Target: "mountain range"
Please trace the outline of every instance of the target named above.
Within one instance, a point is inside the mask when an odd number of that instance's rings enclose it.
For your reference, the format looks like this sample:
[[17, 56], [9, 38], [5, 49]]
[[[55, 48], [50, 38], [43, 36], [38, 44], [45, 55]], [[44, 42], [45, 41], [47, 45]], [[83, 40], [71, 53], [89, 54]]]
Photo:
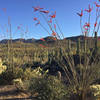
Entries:
[[[79, 36], [77, 36], [67, 37], [63, 39], [59, 39], [55, 40], [57, 39], [54, 37], [50, 37], [52, 36], [45, 37], [41, 39], [32, 39], [34, 38], [28, 39], [24, 39], [20, 38], [16, 39], [12, 39], [12, 43], [20, 42], [27, 43], [51, 43], [49, 44], [54, 43], [57, 41], [69, 40], [70, 40], [74, 42], [78, 42], [77, 41], [79, 37], [81, 41], [83, 41], [85, 37], [81, 35]], [[8, 39], [4, 39], [0, 41], [1, 44], [5, 44], [10, 40]], [[87, 40], [91, 40], [90, 39], [94, 40], [94, 37], [86, 37]], [[100, 40], [100, 37], [98, 37], [98, 40]]]

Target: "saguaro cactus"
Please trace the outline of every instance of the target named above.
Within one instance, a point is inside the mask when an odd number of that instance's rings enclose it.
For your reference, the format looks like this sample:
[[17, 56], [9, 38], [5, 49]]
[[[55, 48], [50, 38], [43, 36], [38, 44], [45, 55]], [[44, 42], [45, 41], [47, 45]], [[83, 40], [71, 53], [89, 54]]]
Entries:
[[97, 36], [97, 32], [95, 32], [95, 51], [97, 51], [98, 40]]
[[87, 42], [86, 37], [85, 35], [84, 40], [84, 53], [86, 53]]
[[80, 55], [80, 38], [78, 38], [77, 45], [77, 55]]
[[71, 40], [68, 40], [68, 49], [70, 52], [71, 48]]

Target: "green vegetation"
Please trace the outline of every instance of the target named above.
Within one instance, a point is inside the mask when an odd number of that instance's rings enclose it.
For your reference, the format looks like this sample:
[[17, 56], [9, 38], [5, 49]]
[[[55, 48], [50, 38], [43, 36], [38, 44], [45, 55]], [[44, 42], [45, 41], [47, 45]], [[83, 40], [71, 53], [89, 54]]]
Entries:
[[[25, 53], [24, 49], [25, 51], [24, 46], [23, 46], [18, 49], [18, 44], [13, 44], [13, 56], [9, 57], [13, 57], [10, 63], [7, 59], [7, 54], [5, 49], [5, 53], [1, 52], [1, 58], [3, 59], [1, 62], [1, 66], [6, 66], [6, 70], [5, 68], [0, 75], [0, 83], [1, 85], [14, 84], [18, 91], [22, 91], [31, 93], [31, 96], [37, 100], [76, 100], [88, 100], [88, 98], [92, 100], [96, 100], [99, 96], [100, 95], [95, 95], [100, 91], [93, 88], [92, 87], [100, 84], [100, 66], [99, 62], [100, 58], [99, 57], [99, 52], [98, 54], [94, 54], [95, 46], [94, 48], [91, 52], [83, 53], [81, 49], [81, 43], [79, 38], [77, 43], [76, 41], [77, 50], [76, 48], [76, 53], [72, 53], [75, 52], [70, 50], [70, 53], [66, 51], [69, 51], [69, 48], [59, 47], [53, 47], [53, 46], [49, 48], [36, 47], [34, 48], [33, 44], [24, 44], [28, 46], [28, 47]], [[4, 44], [0, 46], [4, 46], [2, 50], [7, 47]], [[71, 46], [72, 49], [76, 46]], [[5, 54], [5, 56], [2, 55]]]
[[[41, 38], [40, 40], [36, 40], [35, 42], [31, 41], [31, 43], [25, 43], [24, 39], [20, 39], [19, 41], [15, 42], [13, 42], [11, 32], [11, 24], [8, 25], [10, 30], [9, 35], [10, 33], [10, 40], [6, 41], [6, 43], [1, 43], [0, 46], [0, 85], [12, 85], [12, 84], [17, 88], [18, 92], [22, 91], [30, 94], [33, 99], [40, 100], [99, 100], [100, 98], [100, 42], [98, 39], [98, 33], [99, 25], [96, 31], [98, 16], [100, 10], [96, 10], [96, 24], [95, 22], [93, 33], [96, 35], [93, 37], [88, 37], [88, 35], [90, 31], [90, 13], [92, 10], [91, 6], [89, 4], [89, 8], [84, 10], [88, 13], [89, 17], [87, 22], [86, 22], [83, 27], [81, 21], [82, 23], [83, 10], [81, 10], [81, 13], [77, 13], [80, 17], [80, 24], [83, 36], [74, 37], [70, 38], [64, 38], [64, 36], [57, 22], [56, 17], [56, 12], [53, 13], [55, 14], [48, 15], [49, 11], [41, 10], [45, 8], [35, 7], [33, 7], [35, 13], [36, 12], [43, 17], [50, 29], [52, 33], [49, 33], [48, 29], [45, 28], [40, 22], [39, 18], [33, 18], [37, 25], [39, 25], [51, 36], [46, 38]], [[51, 21], [53, 21], [54, 25], [54, 27], [52, 26]], [[21, 29], [20, 25], [17, 29]], [[57, 27], [58, 30], [56, 30], [56, 25]], [[58, 31], [60, 32], [58, 35]]]

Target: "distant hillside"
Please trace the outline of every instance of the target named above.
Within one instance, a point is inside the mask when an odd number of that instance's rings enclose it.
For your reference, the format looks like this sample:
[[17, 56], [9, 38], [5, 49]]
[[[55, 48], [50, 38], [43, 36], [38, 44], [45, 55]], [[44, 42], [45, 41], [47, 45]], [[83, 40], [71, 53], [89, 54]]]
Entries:
[[86, 37], [87, 40], [94, 39], [94, 37], [87, 37], [80, 35], [81, 36], [78, 36], [68, 37], [64, 39], [70, 40], [76, 42], [77, 42], [77, 41], [79, 37], [82, 42]]
[[[83, 41], [85, 37], [84, 36], [80, 36], [66, 37], [65, 39], [61, 40], [56, 40], [56, 38], [55, 37], [47, 36], [49, 37], [45, 37], [41, 39], [20, 39], [22, 38], [17, 39], [13, 39], [12, 41], [13, 43], [20, 42], [20, 41], [24, 43], [37, 43], [41, 44], [39, 43], [43, 44], [47, 43], [48, 44], [53, 44], [51, 43], [56, 44], [56, 42], [66, 40], [70, 40], [74, 42], [78, 42], [77, 41], [79, 37], [81, 41]], [[8, 39], [4, 39], [0, 41], [0, 43], [5, 44], [9, 41]], [[94, 41], [94, 38], [92, 37], [86, 37], [87, 40], [93, 39]], [[100, 37], [98, 37], [98, 40], [100, 40]]]
[[[14, 43], [19, 42], [29, 43], [32, 43], [36, 41], [36, 39], [22, 39], [18, 38], [20, 39], [12, 39], [13, 44]], [[6, 44], [6, 43], [11, 40], [8, 39], [4, 39], [0, 41], [0, 43]]]
[[[39, 39], [35, 41], [36, 43], [46, 42], [46, 43], [54, 43], [54, 42], [57, 42], [55, 41], [55, 37], [51, 37], [52, 36], [44, 37], [45, 38]], [[42, 40], [42, 39], [44, 39]], [[44, 41], [43, 40], [44, 40]]]

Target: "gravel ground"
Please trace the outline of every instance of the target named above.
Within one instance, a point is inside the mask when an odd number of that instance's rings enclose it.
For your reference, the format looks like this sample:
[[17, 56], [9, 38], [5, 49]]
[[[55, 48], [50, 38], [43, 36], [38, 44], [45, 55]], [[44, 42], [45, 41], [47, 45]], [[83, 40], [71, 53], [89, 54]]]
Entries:
[[14, 85], [9, 85], [5, 86], [0, 86], [0, 100], [35, 100], [31, 98], [30, 95], [31, 94], [20, 92], [19, 93]]

